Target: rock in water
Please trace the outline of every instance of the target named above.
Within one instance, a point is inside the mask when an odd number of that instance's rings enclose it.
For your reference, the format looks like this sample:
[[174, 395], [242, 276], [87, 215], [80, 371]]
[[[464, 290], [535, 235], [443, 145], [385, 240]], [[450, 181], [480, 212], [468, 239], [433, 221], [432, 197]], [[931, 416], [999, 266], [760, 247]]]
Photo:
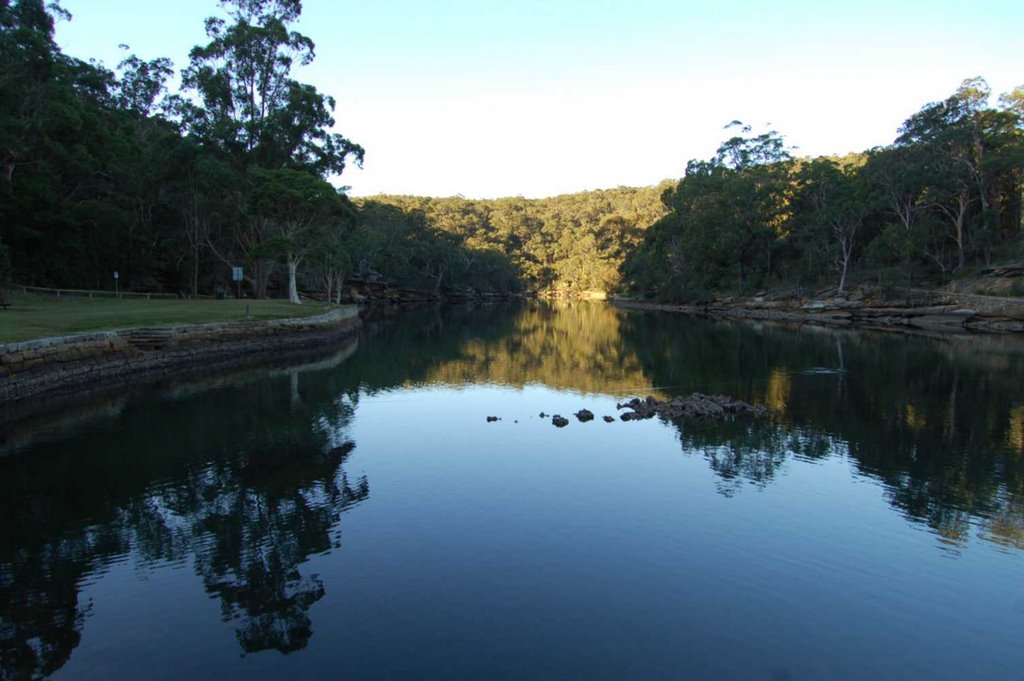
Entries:
[[694, 393], [688, 396], [678, 396], [669, 401], [660, 401], [649, 395], [644, 399], [635, 398], [616, 407], [632, 409], [621, 416], [623, 421], [644, 419], [660, 416], [670, 419], [695, 419], [716, 420], [729, 418], [738, 415], [768, 416], [765, 407], [753, 405], [724, 395], [706, 395], [699, 393]]
[[611, 423], [615, 421], [614, 417], [609, 415], [605, 415], [604, 417], [603, 415], [603, 420], [607, 423]]
[[552, 418], [552, 424], [560, 428], [567, 426], [569, 422], [568, 419], [556, 414]]
[[499, 417], [495, 416], [488, 416], [487, 415], [486, 420], [488, 423], [493, 422], [499, 421]]
[[586, 422], [590, 421], [594, 419], [593, 413], [586, 409], [582, 409], [574, 414], [580, 422]]

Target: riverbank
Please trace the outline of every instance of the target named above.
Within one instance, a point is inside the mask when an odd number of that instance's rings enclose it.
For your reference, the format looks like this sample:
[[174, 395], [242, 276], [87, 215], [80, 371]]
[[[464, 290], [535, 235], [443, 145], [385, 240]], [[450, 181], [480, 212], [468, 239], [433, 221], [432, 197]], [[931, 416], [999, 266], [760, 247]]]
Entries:
[[176, 325], [283, 319], [320, 315], [331, 309], [327, 304], [312, 302], [297, 307], [285, 300], [146, 299], [135, 298], [91, 297], [84, 291], [62, 291], [63, 295], [49, 295], [9, 290], [0, 294], [11, 307], [0, 311], [0, 343], [18, 342], [90, 332], [108, 331], [133, 327], [167, 327]]
[[811, 298], [758, 296], [747, 298], [723, 298], [701, 303], [661, 303], [620, 298], [613, 299], [614, 304], [622, 308], [670, 311], [711, 318], [752, 319], [834, 326], [951, 332], [1024, 333], [1024, 299], [951, 292], [912, 289], [897, 296], [887, 295], [873, 289], [859, 289], [843, 296], [827, 296]]
[[95, 386], [154, 379], [198, 366], [213, 369], [229, 368], [238, 364], [315, 352], [355, 332], [360, 324], [357, 306], [346, 306], [312, 317], [127, 329], [96, 332], [4, 344], [0, 345], [0, 407], [57, 394], [87, 390]]

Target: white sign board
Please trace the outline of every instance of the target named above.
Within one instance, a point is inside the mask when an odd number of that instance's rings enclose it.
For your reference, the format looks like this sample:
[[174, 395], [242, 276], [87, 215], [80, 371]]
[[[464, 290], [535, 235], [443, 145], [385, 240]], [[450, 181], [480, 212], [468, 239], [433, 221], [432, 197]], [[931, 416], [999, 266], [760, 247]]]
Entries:
[[243, 267], [232, 267], [232, 280], [237, 282], [242, 281], [243, 277]]

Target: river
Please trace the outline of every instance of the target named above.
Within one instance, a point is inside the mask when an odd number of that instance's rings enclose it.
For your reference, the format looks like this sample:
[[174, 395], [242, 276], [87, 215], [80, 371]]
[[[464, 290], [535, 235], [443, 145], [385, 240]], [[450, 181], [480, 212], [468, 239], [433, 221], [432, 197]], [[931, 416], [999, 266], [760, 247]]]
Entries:
[[[1020, 679], [1024, 664], [1024, 343], [1019, 337], [922, 336], [705, 321], [664, 313], [621, 311], [599, 302], [421, 308], [367, 323], [360, 335], [313, 360], [134, 387], [62, 406], [0, 432], [0, 679], [282, 679], [930, 679]], [[696, 392], [725, 394], [767, 407], [770, 417], [713, 422], [603, 421], [625, 397]], [[571, 415], [584, 407], [598, 417], [584, 424]], [[553, 427], [551, 414], [568, 416], [569, 426]]]

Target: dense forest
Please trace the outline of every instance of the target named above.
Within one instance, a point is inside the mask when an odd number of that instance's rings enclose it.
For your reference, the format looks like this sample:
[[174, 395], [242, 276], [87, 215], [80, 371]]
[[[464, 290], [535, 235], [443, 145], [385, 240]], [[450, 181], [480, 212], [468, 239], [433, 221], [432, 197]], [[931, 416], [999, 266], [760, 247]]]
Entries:
[[[292, 78], [292, 70], [315, 59], [314, 42], [291, 28], [301, 15], [301, 0], [226, 0], [222, 15], [206, 19], [207, 44], [195, 46], [180, 73], [166, 57], [146, 61], [128, 50], [115, 70], [63, 54], [54, 38], [55, 21], [71, 20], [59, 6], [36, 0], [2, 0], [0, 18], [0, 283], [110, 290], [115, 270], [124, 289], [207, 296], [229, 284], [232, 266], [244, 267], [246, 296], [299, 298], [299, 290], [339, 298], [345, 280], [371, 281], [434, 292], [546, 293], [571, 296], [610, 291], [667, 299], [695, 299], [718, 293], [751, 293], [764, 287], [830, 286], [843, 292], [853, 281], [892, 285], [938, 285], [983, 263], [1021, 256], [1021, 201], [1024, 176], [1024, 86], [1001, 96], [996, 107], [982, 78], [967, 79], [948, 99], [928, 104], [907, 119], [893, 145], [839, 158], [795, 159], [780, 133], [756, 133], [741, 124], [710, 160], [691, 160], [682, 180], [653, 187], [600, 190], [543, 199], [510, 198], [487, 200], [393, 196], [353, 199], [335, 185], [348, 165], [364, 160], [363, 147], [333, 131], [334, 98]], [[181, 88], [168, 91], [177, 72]]]
[[[452, 286], [494, 291], [522, 290], [572, 296], [616, 289], [619, 277], [619, 269], [626, 256], [640, 244], [645, 229], [668, 212], [660, 196], [673, 185], [667, 181], [656, 187], [589, 191], [543, 199], [505, 198], [493, 200], [470, 200], [459, 197], [437, 198], [402, 196], [380, 196], [358, 201], [362, 216], [358, 246], [352, 249], [359, 257], [352, 272], [361, 277], [369, 271], [393, 281], [416, 283], [425, 270], [429, 280], [439, 287], [446, 272]], [[456, 256], [435, 258], [433, 271], [408, 266], [408, 252], [417, 240], [401, 237], [420, 230], [430, 230], [435, 234], [434, 243], [441, 237], [465, 247]]]
[[325, 180], [364, 158], [363, 148], [332, 130], [334, 99], [291, 77], [292, 68], [314, 60], [314, 42], [289, 27], [300, 17], [300, 0], [232, 0], [221, 4], [227, 16], [206, 19], [207, 44], [195, 46], [181, 75], [181, 93], [168, 93], [167, 84], [175, 72], [168, 58], [147, 61], [127, 52], [116, 71], [64, 55], [54, 41], [54, 22], [71, 18], [56, 5], [45, 6], [41, 0], [5, 0], [0, 6], [0, 145], [4, 170], [0, 184], [0, 275], [21, 283], [86, 288], [110, 288], [115, 270], [126, 288], [198, 294], [226, 281], [232, 265], [246, 265], [248, 290], [263, 297], [275, 270], [295, 301], [298, 273], [334, 282], [340, 268], [336, 238], [356, 217], [349, 199]]
[[794, 159], [781, 136], [773, 130], [755, 135], [748, 126], [733, 122], [739, 133], [722, 143], [713, 159], [689, 161], [684, 178], [663, 198], [670, 212], [647, 231], [642, 246], [631, 253], [623, 268], [624, 278], [633, 291], [668, 299], [698, 299], [716, 292], [751, 293], [762, 287], [828, 285], [843, 294], [852, 277], [883, 285], [938, 285], [994, 258], [1021, 257], [1022, 181], [1024, 177], [1024, 85], [1000, 97], [997, 109], [989, 106], [991, 91], [983, 78], [966, 79], [948, 99], [928, 104], [904, 122], [893, 145], [839, 158]]

